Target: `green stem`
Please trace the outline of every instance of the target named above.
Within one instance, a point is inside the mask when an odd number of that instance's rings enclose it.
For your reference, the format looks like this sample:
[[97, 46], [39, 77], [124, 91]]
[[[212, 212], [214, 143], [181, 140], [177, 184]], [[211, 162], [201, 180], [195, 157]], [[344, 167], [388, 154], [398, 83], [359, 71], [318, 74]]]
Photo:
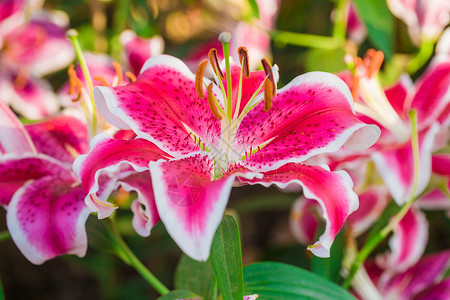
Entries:
[[92, 123], [93, 129], [92, 135], [95, 135], [97, 130], [97, 126], [96, 107], [94, 99], [94, 95], [93, 90], [94, 90], [93, 83], [87, 64], [86, 60], [83, 54], [83, 51], [79, 42], [78, 37], [78, 32], [74, 29], [69, 29], [66, 34], [71, 41], [75, 50], [76, 54], [86, 82], [88, 86], [91, 103], [93, 111]]
[[281, 43], [307, 47], [324, 49], [333, 50], [338, 48], [342, 46], [342, 42], [337, 38], [333, 37], [323, 36], [308, 34], [297, 33], [284, 31], [279, 31], [275, 30], [270, 32], [270, 36], [275, 42], [279, 42]]
[[145, 266], [135, 255], [128, 246], [123, 239], [114, 223], [113, 219], [109, 218], [108, 220], [109, 228], [116, 243], [116, 245], [119, 249], [118, 250], [117, 256], [123, 260], [127, 264], [132, 267], [152, 286], [162, 295], [169, 293], [169, 289], [162, 284]]
[[8, 240], [12, 237], [11, 236], [8, 230], [4, 230], [6, 231], [0, 232], [0, 242], [7, 240]]
[[416, 111], [410, 111], [411, 127], [412, 131], [411, 142], [413, 151], [414, 163], [414, 173], [413, 186], [411, 192], [410, 198], [400, 209], [383, 229], [364, 245], [360, 252], [357, 255], [350, 268], [349, 274], [344, 282], [342, 286], [347, 289], [349, 288], [356, 274], [366, 259], [372, 252], [387, 236], [404, 217], [416, 199], [415, 194], [417, 189], [417, 185], [419, 172], [419, 148], [418, 141], [417, 120]]
[[346, 41], [345, 40], [346, 34], [346, 9], [347, 2], [350, 0], [338, 0], [337, 2], [334, 21], [333, 32], [333, 37], [337, 39], [342, 42]]
[[429, 60], [433, 53], [434, 49], [434, 42], [429, 40], [424, 40], [421, 44], [418, 52], [415, 57], [412, 58], [408, 63], [406, 67], [406, 69], [409, 74], [413, 74], [419, 70], [420, 68], [424, 66], [427, 61]]

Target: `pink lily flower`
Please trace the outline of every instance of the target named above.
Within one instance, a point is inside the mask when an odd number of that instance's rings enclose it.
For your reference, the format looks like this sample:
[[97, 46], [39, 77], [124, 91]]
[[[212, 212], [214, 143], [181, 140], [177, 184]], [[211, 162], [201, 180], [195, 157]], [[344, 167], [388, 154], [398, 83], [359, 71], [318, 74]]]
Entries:
[[[450, 296], [450, 279], [443, 277], [450, 265], [450, 251], [443, 251], [445, 252], [427, 255], [422, 258], [414, 265], [400, 273], [393, 272], [388, 268], [381, 268], [373, 263], [366, 263], [366, 269], [379, 294], [378, 298], [372, 297], [370, 299], [394, 299], [402, 300], [411, 299], [415, 300], [424, 299], [448, 299]], [[364, 295], [364, 286], [361, 290], [357, 290], [358, 294]], [[369, 299], [363, 296], [362, 299]]]
[[6, 33], [3, 37], [4, 48], [0, 52], [2, 67], [0, 73], [0, 87], [2, 91], [2, 99], [12, 106], [17, 112], [29, 119], [40, 119], [53, 114], [59, 109], [59, 103], [49, 83], [40, 77], [68, 65], [74, 59], [74, 52], [70, 43], [65, 36], [65, 27], [68, 23], [67, 17], [61, 13], [49, 13], [40, 11], [33, 14], [30, 22], [25, 22]]
[[405, 22], [408, 27], [410, 36], [414, 43], [420, 45], [421, 41], [426, 40], [436, 41], [443, 30], [450, 20], [449, 16], [450, 10], [450, 5], [448, 1], [444, 0], [388, 0], [387, 3], [392, 13], [404, 22]]
[[[382, 131], [381, 138], [369, 153], [379, 172], [395, 201], [400, 205], [406, 202], [410, 197], [419, 195], [428, 184], [432, 172], [431, 163], [431, 155], [435, 148], [438, 133], [449, 125], [449, 112], [450, 60], [445, 56], [437, 56], [422, 77], [413, 85], [411, 79], [404, 74], [395, 85], [387, 89], [383, 90], [377, 78], [377, 73], [383, 58], [381, 52], [370, 51], [363, 60], [357, 63], [355, 82], [350, 83], [356, 103], [355, 108], [365, 122], [379, 125]], [[419, 137], [419, 159], [420, 169], [417, 188], [414, 195], [411, 195], [413, 186], [413, 160], [412, 147], [410, 141], [410, 126], [407, 114], [410, 109], [415, 109], [417, 113]]]
[[346, 172], [331, 172], [324, 166], [310, 166], [302, 163], [316, 154], [336, 151], [344, 145], [356, 150], [370, 147], [380, 135], [377, 127], [364, 124], [354, 116], [350, 92], [344, 83], [333, 75], [325, 73], [312, 73], [299, 76], [281, 90], [276, 91], [277, 67], [271, 68], [266, 59], [263, 64], [265, 71], [249, 72], [246, 48], [240, 48], [242, 66], [232, 65], [229, 72], [224, 72], [218, 62], [215, 50], [211, 50], [209, 57], [217, 78], [215, 83], [203, 78], [206, 61], [201, 64], [194, 76], [182, 61], [167, 55], [154, 56], [147, 61], [136, 81], [122, 87], [96, 87], [95, 100], [100, 114], [109, 122], [120, 129], [132, 129], [138, 137], [134, 140], [120, 141], [102, 134], [91, 140], [91, 152], [76, 159], [74, 169], [80, 177], [87, 192], [86, 204], [101, 217], [109, 216], [117, 206], [93, 196], [100, 188], [99, 180], [103, 174], [120, 173], [123, 179], [132, 168], [139, 176], [140, 183], [133, 186], [145, 197], [138, 197], [140, 215], [147, 226], [145, 235], [149, 234], [149, 228], [160, 218], [172, 238], [187, 255], [198, 260], [207, 260], [215, 231], [221, 220], [233, 185], [251, 184], [274, 185], [284, 187], [293, 184], [302, 187], [305, 195], [319, 202], [324, 209], [324, 216], [329, 222], [327, 231], [310, 250], [317, 255], [327, 256], [333, 239], [349, 214], [358, 207], [357, 195], [351, 190], [352, 181]]
[[158, 55], [163, 53], [164, 47], [164, 40], [159, 36], [155, 36], [151, 38], [142, 38], [136, 35], [133, 31], [129, 30], [124, 30], [120, 36], [120, 40], [124, 48], [123, 54], [124, 60], [127, 64], [129, 68], [134, 74], [138, 74], [144, 64], [146, 60], [152, 56]]
[[78, 178], [71, 170], [74, 155], [87, 152], [87, 133], [86, 126], [76, 118], [68, 115], [64, 115], [42, 122], [29, 125], [24, 127], [5, 103], [0, 101], [0, 203], [7, 211], [7, 226], [13, 240], [25, 257], [34, 264], [41, 264], [47, 260], [63, 254], [75, 254], [79, 256], [84, 256], [87, 249], [87, 239], [84, 224], [90, 212], [84, 204], [85, 193]]

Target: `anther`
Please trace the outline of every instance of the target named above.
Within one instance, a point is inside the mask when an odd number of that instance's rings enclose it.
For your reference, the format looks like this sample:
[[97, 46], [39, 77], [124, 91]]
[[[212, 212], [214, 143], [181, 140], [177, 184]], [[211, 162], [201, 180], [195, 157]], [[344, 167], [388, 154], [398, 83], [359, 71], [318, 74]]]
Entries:
[[244, 47], [239, 47], [238, 50], [239, 58], [243, 72], [246, 78], [249, 78], [250, 74], [249, 65], [249, 61], [248, 52], [246, 48]]
[[261, 61], [263, 68], [267, 78], [272, 84], [272, 96], [273, 98], [276, 94], [276, 84], [275, 82], [271, 64], [270, 63], [266, 58], [263, 58]]
[[273, 99], [273, 85], [269, 78], [266, 78], [264, 82], [264, 112], [267, 112], [272, 107]]
[[137, 78], [136, 77], [134, 74], [128, 71], [124, 74], [130, 79], [131, 82], [135, 82]]
[[118, 62], [114, 61], [112, 63], [116, 73], [118, 79], [116, 85], [114, 86], [118, 86], [123, 80], [123, 75], [122, 68]]
[[222, 118], [217, 108], [214, 100], [214, 96], [212, 91], [213, 85], [211, 82], [207, 88], [207, 100], [212, 113], [217, 119], [221, 120]]
[[75, 65], [71, 64], [68, 69], [69, 83], [69, 90], [68, 94], [70, 95], [75, 93], [75, 88], [77, 88], [77, 94], [75, 99], [72, 99], [73, 102], [79, 101], [81, 98], [82, 88], [82, 84], [80, 80], [77, 76], [75, 69], [74, 71], [74, 66]]
[[199, 65], [196, 71], [195, 76], [195, 87], [197, 94], [200, 98], [204, 98], [203, 87], [203, 79], [205, 70], [208, 62], [207, 60], [203, 60]]
[[272, 106], [273, 101], [273, 97], [275, 97], [276, 93], [276, 86], [273, 74], [272, 67], [269, 61], [265, 58], [264, 57], [261, 61], [264, 71], [266, 75], [266, 78], [264, 82], [264, 112], [267, 112]]
[[384, 55], [383, 52], [379, 51], [374, 51], [372, 55], [371, 56], [370, 64], [369, 65], [368, 72], [369, 78], [377, 74], [377, 73], [380, 69], [384, 59]]
[[215, 73], [219, 78], [221, 80], [223, 80], [225, 78], [220, 68], [218, 59], [217, 54], [217, 50], [213, 48], [213, 49], [210, 50], [208, 56], [210, 63]]
[[95, 76], [94, 79], [98, 81], [102, 84], [107, 87], [110, 87], [110, 83], [109, 85], [106, 80], [101, 76]]

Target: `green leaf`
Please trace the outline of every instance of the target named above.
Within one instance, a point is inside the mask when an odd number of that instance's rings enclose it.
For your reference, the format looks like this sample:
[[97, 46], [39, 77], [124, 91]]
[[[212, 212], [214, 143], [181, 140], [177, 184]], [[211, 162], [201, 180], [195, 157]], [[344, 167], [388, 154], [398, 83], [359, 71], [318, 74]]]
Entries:
[[177, 267], [175, 275], [174, 283], [176, 289], [183, 289], [190, 290], [201, 296], [205, 298], [211, 298], [213, 293], [214, 278], [213, 273], [210, 262], [199, 262], [191, 259], [185, 255], [182, 255]]
[[326, 300], [335, 300], [354, 299], [354, 297], [345, 290], [334, 283], [308, 271], [289, 265], [272, 262], [265, 262], [248, 265], [244, 269], [245, 295], [258, 294], [261, 299], [270, 300], [280, 299], [287, 300], [309, 299]]
[[306, 52], [305, 71], [309, 72], [314, 71], [322, 71], [334, 73], [337, 73], [346, 69], [348, 69], [344, 61], [345, 52], [344, 49], [337, 49], [333, 50], [325, 49], [311, 49]]
[[237, 221], [231, 216], [225, 215], [214, 237], [211, 248], [210, 259], [213, 270], [222, 296], [224, 300], [234, 299], [243, 300], [243, 275], [241, 249], [239, 231]]
[[369, 40], [383, 52], [388, 59], [393, 55], [393, 17], [388, 8], [385, 0], [355, 0], [354, 2], [368, 30], [368, 34]]
[[0, 300], [4, 300], [5, 299], [4, 295], [3, 286], [1, 280], [0, 281]]
[[342, 259], [343, 259], [345, 243], [343, 230], [341, 230], [336, 237], [330, 250], [330, 258], [322, 258], [317, 256], [313, 256], [312, 261], [312, 271], [316, 274], [336, 283], [338, 283], [341, 279], [340, 275], [340, 271], [342, 267]]
[[258, 5], [256, 1], [257, 0], [247, 0], [248, 3], [250, 7], [250, 11], [248, 15], [247, 14], [246, 19], [250, 20], [254, 18], [257, 19], [259, 18], [259, 10]]
[[166, 300], [185, 299], [203, 299], [196, 294], [190, 291], [186, 290], [174, 290], [156, 299], [159, 300]]

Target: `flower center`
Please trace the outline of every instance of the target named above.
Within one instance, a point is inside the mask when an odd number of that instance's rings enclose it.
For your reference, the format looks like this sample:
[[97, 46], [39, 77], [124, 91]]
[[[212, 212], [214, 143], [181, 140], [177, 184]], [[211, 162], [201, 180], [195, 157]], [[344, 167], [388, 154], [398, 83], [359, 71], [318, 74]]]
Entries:
[[[271, 107], [273, 98], [276, 93], [276, 82], [272, 67], [268, 60], [264, 58], [261, 61], [266, 76], [254, 93], [251, 96], [245, 106], [241, 109], [242, 98], [243, 78], [249, 78], [251, 75], [249, 67], [249, 61], [247, 49], [244, 47], [239, 47], [238, 52], [240, 65], [239, 80], [237, 86], [232, 86], [232, 77], [229, 54], [229, 44], [231, 40], [231, 35], [225, 32], [219, 36], [219, 40], [222, 42], [224, 53], [225, 70], [222, 69], [218, 59], [216, 49], [211, 49], [208, 55], [208, 59], [201, 62], [198, 67], [196, 73], [196, 81], [195, 85], [198, 96], [204, 99], [204, 84], [203, 79], [208, 60], [216, 76], [216, 81], [220, 89], [223, 100], [223, 104], [220, 103], [214, 92], [214, 84], [210, 83], [207, 87], [207, 93], [206, 97], [212, 114], [221, 122], [221, 133], [217, 147], [210, 149], [215, 158], [215, 177], [220, 177], [228, 168], [229, 164], [246, 158], [246, 156], [233, 148], [233, 144], [240, 125], [245, 115], [247, 114], [261, 102], [264, 101], [264, 112], [268, 111]], [[264, 97], [256, 99], [264, 87]], [[233, 90], [237, 88], [237, 96], [233, 98]]]
[[[364, 60], [357, 58], [356, 62], [355, 79], [353, 89], [354, 89], [353, 94], [356, 98], [358, 94], [364, 99], [364, 103], [357, 102], [355, 98], [355, 110], [371, 118], [379, 123], [393, 133], [401, 141], [408, 139], [409, 135], [409, 131], [405, 124], [390, 103], [385, 94], [377, 76], [384, 58], [383, 52], [371, 49], [367, 51]], [[360, 93], [354, 91], [358, 89]]]

